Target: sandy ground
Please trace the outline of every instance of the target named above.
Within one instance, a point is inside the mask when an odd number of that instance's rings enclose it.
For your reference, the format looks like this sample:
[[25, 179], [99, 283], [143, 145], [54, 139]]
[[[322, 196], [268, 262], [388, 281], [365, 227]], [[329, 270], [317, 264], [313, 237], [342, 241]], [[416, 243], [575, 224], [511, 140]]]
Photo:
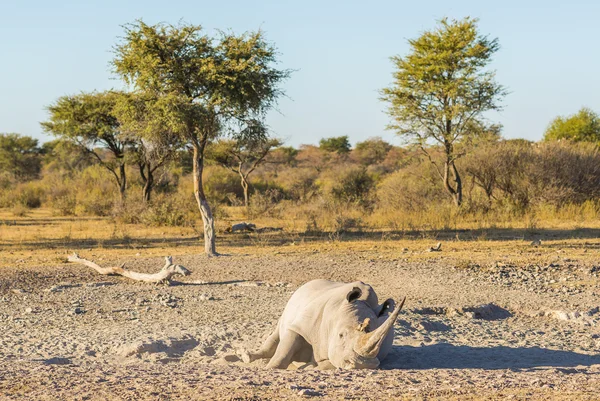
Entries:
[[[600, 293], [595, 265], [569, 260], [567, 252], [549, 264], [514, 265], [490, 261], [490, 265], [462, 264], [442, 252], [423, 260], [404, 258], [406, 251], [382, 259], [377, 249], [356, 251], [349, 245], [347, 250], [260, 254], [247, 251], [217, 258], [188, 255], [175, 256], [175, 261], [193, 271], [191, 276], [178, 278], [181, 284], [172, 286], [141, 284], [119, 277], [102, 277], [83, 266], [70, 264], [3, 267], [0, 271], [0, 399], [81, 400], [227, 399], [231, 400], [330, 399], [598, 399], [600, 387], [600, 316], [596, 292]], [[396, 325], [396, 341], [392, 352], [377, 371], [265, 370], [262, 360], [246, 366], [236, 357], [243, 348], [255, 348], [272, 329], [290, 295], [299, 285], [316, 277], [345, 281], [361, 280], [372, 285], [381, 299], [407, 297], [406, 307]], [[153, 272], [163, 265], [163, 260], [138, 252], [135, 257], [105, 257], [102, 250], [80, 251], [81, 256], [109, 266], [126, 261], [131, 270]]]

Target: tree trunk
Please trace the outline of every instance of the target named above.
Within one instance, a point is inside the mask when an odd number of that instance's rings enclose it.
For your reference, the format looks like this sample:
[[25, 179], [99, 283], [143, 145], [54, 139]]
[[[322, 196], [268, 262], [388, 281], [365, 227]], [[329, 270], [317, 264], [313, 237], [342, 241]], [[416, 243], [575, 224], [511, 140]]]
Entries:
[[[457, 169], [453, 161], [446, 161], [444, 164], [444, 170], [443, 181], [444, 187], [448, 193], [449, 193], [457, 207], [460, 207], [462, 203], [462, 181]], [[454, 188], [450, 182], [450, 170], [452, 167], [452, 173], [456, 185]]]
[[[456, 206], [460, 207], [462, 203], [462, 181], [459, 173], [456, 167], [454, 157], [453, 146], [451, 142], [445, 141], [444, 143], [444, 147], [446, 159], [444, 163], [443, 183], [446, 190], [451, 196]], [[452, 173], [455, 183], [454, 187], [450, 182], [450, 169], [452, 169]], [[446, 124], [448, 134], [451, 134], [451, 125], [449, 120]]]
[[143, 200], [145, 203], [149, 203], [151, 199], [151, 193], [153, 189], [154, 181], [153, 172], [150, 164], [147, 164], [147, 172], [143, 177], [145, 178], [143, 190]]
[[204, 144], [202, 141], [201, 143], [193, 145], [193, 170], [194, 194], [202, 217], [204, 229], [204, 235], [205, 251], [208, 256], [217, 256], [216, 247], [216, 240], [214, 226], [214, 219], [209, 205], [203, 190], [202, 179], [204, 156]]
[[249, 184], [246, 176], [244, 176], [240, 171], [241, 183], [244, 194], [244, 205], [248, 212], [249, 204]]
[[462, 181], [462, 180], [459, 173], [454, 161], [451, 162], [452, 166], [454, 178], [456, 185], [454, 198], [455, 204], [459, 207], [461, 206], [463, 198]]
[[125, 200], [126, 194], [126, 183], [127, 183], [126, 179], [125, 164], [123, 163], [119, 165], [119, 187], [121, 200]]

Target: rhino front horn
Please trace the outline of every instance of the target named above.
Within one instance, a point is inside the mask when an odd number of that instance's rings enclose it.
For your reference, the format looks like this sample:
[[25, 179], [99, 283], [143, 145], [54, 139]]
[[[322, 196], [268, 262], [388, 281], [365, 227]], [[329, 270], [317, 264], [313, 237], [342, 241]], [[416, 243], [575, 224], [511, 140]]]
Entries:
[[381, 326], [372, 332], [361, 335], [355, 345], [354, 350], [360, 355], [366, 358], [373, 358], [377, 357], [384, 340], [387, 335], [393, 328], [395, 322], [404, 304], [406, 296], [401, 303]]

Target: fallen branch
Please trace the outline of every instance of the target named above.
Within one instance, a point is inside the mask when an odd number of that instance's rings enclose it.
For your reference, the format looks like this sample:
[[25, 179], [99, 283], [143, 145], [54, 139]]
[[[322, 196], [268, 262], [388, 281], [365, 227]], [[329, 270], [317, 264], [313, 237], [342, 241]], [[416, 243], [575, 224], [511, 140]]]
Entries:
[[437, 252], [441, 251], [442, 244], [443, 243], [439, 242], [438, 243], [435, 247], [431, 247], [427, 250], [430, 252]]
[[119, 275], [138, 281], [153, 283], [170, 283], [173, 276], [178, 275], [188, 276], [191, 272], [181, 265], [174, 265], [172, 262], [172, 257], [170, 256], [165, 257], [165, 265], [159, 272], [151, 274], [136, 272], [124, 269], [124, 264], [119, 267], [102, 267], [91, 261], [81, 258], [75, 253], [74, 253], [68, 257], [68, 261], [71, 262], [82, 264], [93, 269], [101, 275]]

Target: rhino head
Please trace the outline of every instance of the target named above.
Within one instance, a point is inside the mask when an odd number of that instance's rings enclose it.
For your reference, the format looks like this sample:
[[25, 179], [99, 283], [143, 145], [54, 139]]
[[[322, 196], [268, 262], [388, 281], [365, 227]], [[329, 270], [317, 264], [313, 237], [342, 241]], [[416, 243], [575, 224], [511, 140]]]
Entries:
[[[405, 299], [394, 309], [395, 302], [390, 298], [376, 308], [369, 305], [365, 300], [361, 300], [362, 290], [355, 286], [347, 295], [345, 300], [339, 304], [335, 319], [330, 320], [328, 348], [329, 361], [337, 368], [350, 369], [373, 369], [378, 367], [381, 361], [387, 354], [393, 340], [393, 326], [403, 306]], [[393, 309], [392, 314], [388, 313]]]

